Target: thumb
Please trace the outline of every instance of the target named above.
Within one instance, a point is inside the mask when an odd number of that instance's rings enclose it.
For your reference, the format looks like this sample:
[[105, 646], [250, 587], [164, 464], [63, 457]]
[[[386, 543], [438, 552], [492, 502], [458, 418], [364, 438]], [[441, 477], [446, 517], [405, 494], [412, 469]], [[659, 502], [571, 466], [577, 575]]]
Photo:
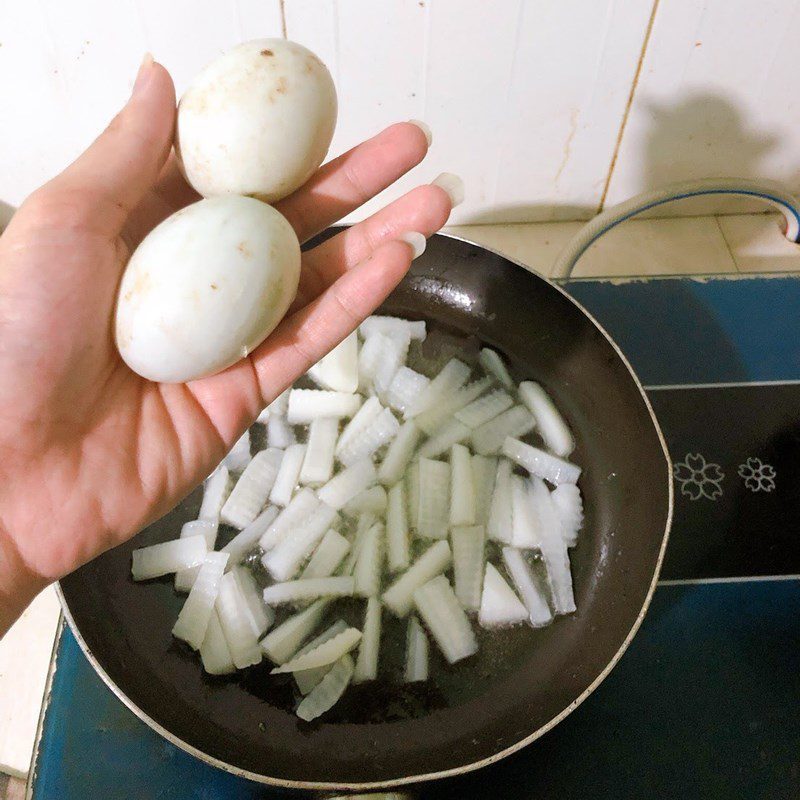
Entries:
[[80, 199], [84, 211], [92, 216], [93, 225], [115, 235], [119, 232], [128, 216], [156, 181], [171, 149], [175, 120], [175, 89], [169, 73], [148, 54], [143, 61], [136, 78], [130, 99], [105, 130], [68, 168], [50, 183], [48, 188], [62, 190]]

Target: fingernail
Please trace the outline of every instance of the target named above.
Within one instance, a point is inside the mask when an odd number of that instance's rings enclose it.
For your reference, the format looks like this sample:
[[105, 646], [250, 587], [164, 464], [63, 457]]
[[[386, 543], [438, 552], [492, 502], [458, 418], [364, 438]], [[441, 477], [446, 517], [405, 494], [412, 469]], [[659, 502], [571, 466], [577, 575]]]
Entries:
[[132, 96], [138, 93], [146, 84], [151, 73], [151, 69], [154, 63], [154, 59], [151, 53], [147, 52], [144, 56], [139, 68], [132, 91]]
[[413, 258], [415, 259], [424, 253], [427, 242], [426, 237], [421, 233], [412, 231], [408, 231], [398, 236], [398, 239], [405, 242], [410, 245], [413, 251]]
[[414, 119], [410, 119], [408, 122], [418, 127], [423, 133], [427, 141], [428, 147], [430, 147], [432, 143], [432, 132], [430, 127], [423, 121]]
[[442, 173], [430, 183], [433, 185], [440, 186], [448, 195], [451, 201], [451, 208], [458, 206], [464, 199], [464, 184], [460, 177], [452, 173]]

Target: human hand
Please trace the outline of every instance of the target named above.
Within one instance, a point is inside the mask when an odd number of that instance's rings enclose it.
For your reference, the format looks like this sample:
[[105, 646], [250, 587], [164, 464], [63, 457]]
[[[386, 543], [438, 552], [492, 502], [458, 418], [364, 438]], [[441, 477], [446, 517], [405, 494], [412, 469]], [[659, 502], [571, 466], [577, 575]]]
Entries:
[[[304, 254], [298, 297], [289, 314], [268, 339], [248, 357], [218, 375], [181, 385], [154, 384], [133, 373], [122, 361], [113, 342], [114, 306], [119, 279], [133, 249], [149, 230], [175, 210], [198, 199], [180, 175], [170, 154], [175, 117], [175, 95], [171, 78], [163, 67], [147, 59], [139, 72], [130, 101], [100, 137], [70, 167], [27, 199], [0, 238], [0, 635], [42, 587], [126, 539], [171, 508], [209, 473], [262, 409], [371, 313], [402, 278], [415, 254], [399, 236], [410, 230], [429, 236], [444, 224], [452, 207], [448, 194], [436, 185], [422, 185], [364, 221]], [[302, 243], [385, 188], [423, 159], [429, 143], [419, 126], [401, 122], [319, 169], [302, 188], [276, 205], [292, 224]]]

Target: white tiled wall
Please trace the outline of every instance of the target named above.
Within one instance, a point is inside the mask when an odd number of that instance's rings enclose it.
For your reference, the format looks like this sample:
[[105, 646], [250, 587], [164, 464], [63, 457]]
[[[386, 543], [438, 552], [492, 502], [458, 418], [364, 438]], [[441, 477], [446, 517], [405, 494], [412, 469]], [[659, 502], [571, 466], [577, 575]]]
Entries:
[[447, 170], [462, 174], [469, 192], [454, 221], [473, 223], [590, 218], [604, 200], [615, 203], [644, 188], [681, 178], [739, 174], [772, 177], [800, 189], [800, 101], [790, 82], [800, 67], [800, 52], [793, 33], [800, 19], [797, 0], [495, 0], [61, 0], [0, 0], [0, 197], [15, 203], [75, 156], [125, 100], [141, 55], [148, 49], [173, 72], [179, 92], [203, 63], [241, 39], [285, 34], [310, 46], [329, 64], [340, 92], [340, 121], [332, 149], [336, 154], [392, 121], [414, 117], [426, 120], [434, 130], [434, 145], [427, 163], [394, 192]]

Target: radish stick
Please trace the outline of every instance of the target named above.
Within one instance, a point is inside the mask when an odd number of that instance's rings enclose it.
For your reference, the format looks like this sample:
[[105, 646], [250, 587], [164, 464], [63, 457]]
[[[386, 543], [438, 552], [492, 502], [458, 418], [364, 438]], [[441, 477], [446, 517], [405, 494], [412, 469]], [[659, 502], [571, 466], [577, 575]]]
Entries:
[[454, 444], [464, 441], [470, 437], [471, 430], [454, 418], [445, 423], [441, 428], [437, 434], [429, 439], [418, 449], [417, 456], [421, 458], [434, 458], [449, 450]]
[[387, 493], [383, 486], [374, 486], [361, 492], [349, 501], [342, 509], [345, 514], [351, 517], [356, 517], [363, 513], [368, 511], [378, 516], [382, 516], [386, 513], [387, 499]]
[[374, 377], [384, 353], [391, 347], [391, 340], [383, 334], [378, 333], [366, 339], [360, 350], [358, 364], [359, 390], [364, 393], [372, 391]]
[[299, 602], [316, 599], [322, 597], [335, 597], [352, 596], [354, 592], [354, 578], [347, 576], [334, 577], [303, 579], [274, 584], [266, 588], [263, 593], [264, 601], [267, 605], [278, 605]]
[[310, 424], [307, 447], [300, 474], [300, 482], [304, 484], [321, 485], [328, 481], [333, 474], [334, 454], [338, 436], [339, 423], [337, 419], [329, 418], [321, 418], [313, 420]]
[[381, 632], [381, 604], [379, 599], [373, 596], [368, 599], [363, 627], [363, 635], [361, 639], [353, 677], [354, 683], [358, 683], [377, 679], [379, 651]]
[[204, 671], [212, 675], [230, 674], [236, 671], [216, 610], [213, 608], [208, 624], [205, 637], [200, 648], [200, 655]]
[[410, 562], [410, 549], [405, 492], [403, 481], [390, 488], [388, 495], [388, 505], [386, 521], [387, 555], [389, 570], [395, 572], [407, 569]]
[[202, 564], [208, 551], [207, 541], [204, 535], [200, 534], [189, 537], [173, 540], [136, 549], [132, 553], [132, 576], [135, 581], [148, 580], [191, 567]]
[[403, 413], [427, 387], [430, 382], [429, 378], [405, 366], [401, 366], [395, 373], [385, 395], [387, 404], [397, 411]]
[[378, 472], [379, 481], [385, 485], [391, 485], [401, 480], [405, 470], [413, 455], [420, 437], [420, 432], [412, 421], [406, 421], [399, 429], [396, 435], [389, 445]]
[[500, 414], [513, 406], [514, 402], [511, 396], [503, 390], [497, 390], [476, 400], [455, 413], [455, 418], [471, 429], [477, 428], [495, 418]]
[[319, 500], [326, 503], [336, 510], [341, 509], [345, 504], [359, 493], [376, 482], [377, 476], [374, 464], [367, 458], [354, 463], [335, 476], [322, 487], [318, 493]]
[[308, 376], [320, 386], [325, 389], [341, 392], [352, 393], [356, 392], [358, 387], [358, 344], [357, 335], [355, 331], [308, 370]]
[[576, 485], [564, 483], [558, 486], [551, 492], [551, 500], [560, 518], [564, 540], [568, 547], [574, 547], [577, 542], [578, 532], [583, 524], [583, 505], [580, 491]]
[[184, 641], [195, 650], [199, 649], [203, 642], [211, 615], [213, 611], [220, 584], [228, 558], [227, 554], [211, 552], [206, 555], [193, 586], [179, 614], [172, 631], [173, 636]]
[[472, 526], [468, 527], [453, 527], [451, 531], [451, 537], [455, 586], [455, 593], [463, 608], [469, 611], [478, 611], [481, 600], [481, 588], [484, 570], [485, 557], [484, 548], [485, 533], [482, 526]]
[[276, 477], [269, 496], [269, 503], [281, 507], [288, 505], [297, 486], [301, 469], [306, 453], [306, 444], [295, 444], [290, 446], [284, 451]]
[[246, 610], [245, 603], [234, 575], [229, 572], [224, 574], [220, 582], [219, 589], [216, 600], [216, 609], [224, 635], [234, 663], [240, 669], [260, 662], [261, 656], [256, 635], [253, 630], [252, 624]]
[[282, 624], [275, 628], [260, 642], [260, 646], [265, 655], [274, 663], [281, 664], [290, 659], [298, 650], [306, 638], [310, 636], [321, 620], [330, 602], [326, 599], [320, 599], [308, 607], [285, 620]]
[[408, 623], [406, 645], [406, 661], [404, 679], [406, 683], [420, 682], [428, 680], [428, 654], [429, 648], [427, 636], [416, 616], [411, 616]]
[[359, 518], [351, 549], [340, 571], [341, 575], [351, 575], [360, 554], [366, 536], [371, 527], [376, 523], [377, 518], [372, 512], [365, 512]]
[[[196, 535], [202, 535], [206, 539], [207, 547], [209, 552], [214, 550], [218, 529], [218, 522], [207, 520], [197, 520], [183, 524], [180, 535], [181, 539]], [[200, 565], [177, 571], [175, 575], [175, 590], [179, 592], [190, 592], [199, 571]]]
[[527, 610], [531, 625], [536, 628], [545, 626], [552, 622], [553, 616], [546, 600], [540, 589], [534, 580], [532, 573], [521, 551], [510, 547], [504, 547], [502, 553], [503, 561], [507, 571], [518, 591]]
[[344, 428], [336, 444], [335, 452], [336, 457], [373, 422], [383, 410], [380, 400], [376, 397], [371, 397], [364, 402], [357, 412]]
[[471, 459], [469, 450], [464, 445], [456, 444], [451, 448], [450, 465], [451, 472], [450, 493], [450, 511], [449, 522], [451, 526], [462, 526], [474, 524], [476, 513], [476, 501]]
[[330, 638], [313, 649], [301, 655], [296, 656], [283, 664], [272, 669], [270, 674], [282, 674], [309, 670], [331, 665], [353, 649], [362, 638], [361, 631], [355, 628], [346, 628], [345, 630]]
[[473, 449], [480, 454], [485, 455], [495, 454], [500, 452], [507, 437], [522, 437], [534, 429], [535, 423], [534, 419], [528, 410], [522, 406], [514, 406], [471, 432]]
[[228, 469], [222, 464], [205, 480], [203, 491], [203, 498], [198, 516], [199, 520], [218, 521], [221, 509], [230, 492], [231, 483]]
[[257, 639], [264, 635], [274, 622], [275, 616], [274, 611], [263, 603], [262, 594], [251, 572], [242, 566], [236, 566], [231, 570], [244, 604], [243, 608], [246, 616]]
[[538, 430], [547, 448], [557, 456], [566, 457], [574, 450], [575, 442], [572, 433], [550, 397], [539, 384], [531, 381], [525, 381], [519, 385], [519, 396], [536, 420]]
[[406, 335], [412, 340], [423, 341], [426, 337], [426, 323], [422, 321], [413, 321], [391, 316], [373, 315], [364, 320], [359, 327], [359, 332], [363, 338], [367, 339], [377, 333], [392, 336], [399, 334]]
[[413, 604], [413, 595], [415, 590], [436, 576], [445, 571], [451, 562], [451, 550], [447, 541], [443, 540], [435, 543], [402, 575], [382, 594], [383, 603], [398, 617], [405, 617], [409, 612]]
[[416, 461], [411, 464], [406, 474], [406, 488], [409, 523], [410, 528], [417, 530], [419, 522], [419, 462]]
[[555, 485], [563, 483], [576, 484], [582, 471], [578, 466], [518, 440], [509, 436], [503, 444], [503, 454], [524, 468], [530, 473]]
[[229, 554], [228, 569], [241, 562], [245, 555], [255, 548], [263, 535], [277, 517], [280, 510], [273, 506], [268, 506], [253, 522], [237, 534], [221, 551]]
[[414, 591], [414, 603], [427, 628], [450, 664], [455, 663], [475, 653], [478, 648], [477, 640], [464, 611], [458, 601], [446, 576], [440, 575]]
[[256, 423], [266, 426], [268, 422], [270, 414], [269, 406], [266, 406], [260, 413], [256, 419]]
[[507, 459], [502, 459], [498, 465], [495, 484], [492, 497], [487, 526], [487, 534], [490, 539], [504, 543], [511, 544], [513, 533], [512, 500], [511, 488], [512, 484], [512, 465]]
[[352, 417], [358, 410], [361, 404], [361, 398], [358, 394], [322, 390], [304, 389], [292, 389], [290, 393], [287, 414], [287, 420], [291, 425], [306, 424], [317, 418], [333, 418]]
[[291, 387], [276, 398], [266, 409], [268, 413], [267, 430], [267, 439], [268, 447], [283, 449], [295, 443], [295, 435], [286, 418], [289, 396]]
[[394, 376], [398, 369], [405, 364], [408, 352], [410, 340], [407, 334], [399, 333], [386, 340], [390, 343], [390, 347], [384, 347], [373, 374], [372, 383], [375, 392], [385, 401]]
[[514, 474], [511, 479], [512, 519], [512, 543], [515, 548], [522, 549], [530, 549], [539, 548], [541, 542], [539, 518], [533, 505], [529, 488], [524, 479]]
[[[332, 668], [333, 664], [317, 668], [295, 672], [293, 676], [300, 692], [304, 695], [308, 694]], [[335, 622], [298, 651], [293, 658], [297, 658], [306, 654], [346, 630], [349, 626], [341, 619]]]
[[338, 452], [338, 460], [347, 467], [362, 459], [371, 457], [380, 448], [391, 441], [396, 435], [400, 427], [399, 423], [390, 409], [385, 408], [364, 429], [360, 431]]
[[224, 458], [223, 463], [231, 472], [242, 472], [249, 463], [251, 459], [250, 444], [250, 433], [248, 428], [234, 444], [232, 448]]
[[507, 627], [526, 620], [528, 616], [527, 609], [491, 562], [487, 563], [478, 619], [481, 626], [488, 629], [495, 628]]
[[489, 348], [484, 348], [480, 351], [479, 358], [479, 362], [486, 372], [497, 380], [506, 390], [514, 390], [514, 383], [509, 374], [505, 364], [501, 357], [493, 350]]
[[264, 551], [268, 551], [285, 538], [293, 528], [310, 516], [319, 506], [319, 501], [313, 491], [307, 487], [299, 491], [268, 527], [260, 538], [259, 544]]
[[406, 411], [406, 417], [413, 417], [441, 402], [444, 399], [449, 397], [461, 387], [468, 379], [470, 372], [470, 368], [458, 359], [452, 358], [411, 405]]
[[488, 522], [497, 469], [497, 459], [476, 454], [472, 456], [471, 461], [475, 496], [476, 512], [475, 523], [486, 526]]
[[420, 537], [429, 538], [445, 539], [447, 535], [449, 516], [450, 466], [444, 462], [421, 458], [419, 462], [419, 492], [417, 533]]
[[440, 402], [415, 417], [415, 422], [420, 429], [430, 435], [437, 431], [445, 421], [452, 415], [470, 404], [491, 386], [491, 380], [487, 377], [468, 384]]
[[305, 721], [310, 721], [329, 710], [340, 698], [349, 684], [353, 674], [354, 667], [352, 658], [349, 654], [342, 657], [322, 679], [318, 685], [302, 700], [296, 711], [297, 716]]
[[301, 579], [327, 577], [332, 576], [347, 554], [350, 549], [350, 542], [344, 537], [331, 528], [325, 535], [301, 574]]
[[282, 453], [274, 449], [267, 449], [256, 454], [245, 469], [222, 508], [220, 515], [221, 520], [241, 530], [254, 521], [265, 505], [278, 473]]
[[354, 594], [363, 597], [371, 597], [379, 593], [382, 568], [384, 557], [384, 529], [382, 524], [376, 522], [365, 536], [353, 571], [354, 587]]

